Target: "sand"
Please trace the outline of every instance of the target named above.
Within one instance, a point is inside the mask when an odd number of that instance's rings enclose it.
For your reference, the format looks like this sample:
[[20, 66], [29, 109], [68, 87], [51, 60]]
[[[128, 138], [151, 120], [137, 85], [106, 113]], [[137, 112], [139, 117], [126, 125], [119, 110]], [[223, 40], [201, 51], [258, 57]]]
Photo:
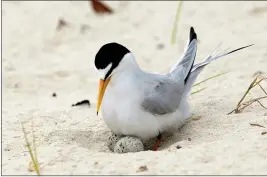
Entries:
[[[46, 175], [132, 174], [185, 174], [195, 175], [214, 174], [227, 175], [236, 174], [267, 174], [267, 135], [260, 135], [267, 129], [250, 125], [250, 123], [257, 123], [267, 127], [267, 111], [256, 103], [239, 114], [227, 115], [236, 105], [253, 79], [256, 72], [267, 73], [267, 22], [267, 2], [185, 2], [179, 26], [176, 45], [170, 45], [171, 32], [178, 2], [107, 2], [115, 11], [113, 15], [97, 16], [86, 2], [4, 2], [3, 4], [3, 50], [2, 67], [3, 71], [2, 140], [3, 175], [28, 175], [36, 173], [28, 171], [30, 157], [25, 144], [20, 122], [26, 122], [25, 125], [30, 133], [33, 120], [39, 160], [41, 164], [41, 174]], [[116, 41], [125, 45], [135, 54], [138, 63], [143, 70], [159, 73], [166, 73], [179, 58], [183, 51], [188, 35], [190, 26], [194, 26], [199, 38], [197, 61], [201, 61], [221, 42], [223, 50], [229, 47], [235, 48], [254, 43], [255, 46], [229, 56], [206, 67], [198, 78], [199, 81], [221, 72], [230, 72], [204, 84], [198, 88], [208, 87], [203, 91], [190, 97], [193, 114], [199, 120], [192, 120], [178, 131], [164, 140], [158, 152], [148, 151], [134, 153], [116, 154], [109, 151], [106, 142], [109, 131], [101, 116], [96, 117], [96, 101], [99, 77], [94, 66], [94, 57], [100, 46], [107, 42]], [[92, 106], [71, 107], [72, 103], [88, 98]], [[61, 17], [67, 22], [67, 26], [58, 31], [56, 30], [57, 22]], [[253, 98], [264, 95], [259, 89], [255, 88], [248, 97]], [[159, 50], [157, 45], [164, 45]], [[177, 149], [177, 144], [183, 148]], [[266, 82], [263, 87], [267, 88]], [[56, 93], [56, 97], [51, 96]]]

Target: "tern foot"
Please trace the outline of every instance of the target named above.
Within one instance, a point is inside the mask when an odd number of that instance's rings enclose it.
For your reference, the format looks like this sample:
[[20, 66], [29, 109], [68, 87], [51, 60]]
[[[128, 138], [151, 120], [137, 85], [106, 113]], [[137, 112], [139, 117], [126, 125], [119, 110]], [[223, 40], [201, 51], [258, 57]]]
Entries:
[[144, 146], [142, 142], [139, 138], [128, 136], [124, 136], [126, 137], [121, 138], [116, 144], [114, 148], [114, 152], [116, 153], [120, 153], [137, 152], [144, 151]]
[[162, 139], [162, 135], [160, 134], [157, 136], [157, 140], [153, 148], [153, 151], [157, 151]]

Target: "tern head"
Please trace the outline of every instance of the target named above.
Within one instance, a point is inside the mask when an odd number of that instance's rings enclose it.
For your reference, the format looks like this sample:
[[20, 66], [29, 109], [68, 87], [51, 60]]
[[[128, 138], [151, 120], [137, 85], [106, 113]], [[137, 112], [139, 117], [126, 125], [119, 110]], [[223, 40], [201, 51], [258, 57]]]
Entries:
[[129, 50], [127, 48], [120, 44], [114, 42], [112, 43], [108, 43], [102, 46], [97, 53], [95, 57], [95, 66], [100, 73], [101, 71], [101, 76], [99, 86], [98, 100], [97, 107], [97, 115], [100, 108], [103, 96], [107, 86], [113, 74], [127, 68], [127, 67], [131, 66], [131, 64], [133, 60], [133, 56]]
[[100, 71], [102, 75], [102, 79], [105, 80], [114, 73], [114, 72], [119, 65], [122, 60], [122, 59], [126, 57], [126, 55], [131, 53], [127, 48], [122, 45], [112, 42], [114, 43], [109, 43], [102, 46], [97, 53], [95, 57], [95, 67]]

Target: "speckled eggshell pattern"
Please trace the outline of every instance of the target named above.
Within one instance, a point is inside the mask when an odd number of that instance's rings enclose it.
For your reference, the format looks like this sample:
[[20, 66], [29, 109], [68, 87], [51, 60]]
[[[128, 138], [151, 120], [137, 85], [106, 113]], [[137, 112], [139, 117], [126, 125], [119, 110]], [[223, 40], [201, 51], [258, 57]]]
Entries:
[[107, 144], [109, 149], [113, 152], [114, 152], [114, 148], [116, 143], [122, 138], [123, 138], [123, 136], [114, 134], [115, 133], [110, 133], [108, 137], [108, 139]]
[[116, 144], [114, 148], [114, 152], [116, 153], [120, 153], [137, 152], [144, 151], [144, 146], [141, 140], [135, 137], [126, 136], [122, 138], [121, 138]]

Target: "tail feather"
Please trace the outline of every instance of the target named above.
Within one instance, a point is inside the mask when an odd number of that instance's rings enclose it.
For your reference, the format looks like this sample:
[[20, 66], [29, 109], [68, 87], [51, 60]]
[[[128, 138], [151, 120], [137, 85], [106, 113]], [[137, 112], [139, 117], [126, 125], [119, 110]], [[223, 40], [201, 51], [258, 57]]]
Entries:
[[197, 35], [195, 32], [193, 27], [191, 27], [190, 30], [189, 38], [188, 43], [185, 49], [184, 55], [182, 55], [182, 57], [180, 61], [173, 66], [169, 74], [176, 76], [178, 75], [183, 78], [185, 83], [186, 83], [193, 68], [194, 63], [196, 55], [197, 47]]
[[249, 47], [255, 45], [254, 44], [250, 45], [249, 45], [235, 49], [236, 50], [232, 50], [229, 52], [228, 53], [226, 49], [226, 51], [216, 54], [217, 50], [218, 52], [219, 46], [202, 62], [194, 65], [192, 69], [189, 77], [188, 80], [187, 84], [185, 86], [185, 90], [184, 94], [187, 96], [189, 96], [191, 89], [192, 88], [195, 81], [197, 77], [204, 68], [207, 65], [211, 62], [216, 60], [220, 58], [235, 52]]
[[[197, 40], [197, 34], [195, 32], [193, 27], [191, 27], [190, 32], [190, 39], [189, 37], [190, 41], [189, 44], [195, 40], [195, 44], [196, 42], [195, 47], [196, 48]], [[195, 59], [196, 55], [196, 50], [195, 51], [193, 54], [194, 56], [193, 55], [193, 60], [191, 60], [191, 65], [190, 69], [189, 69], [187, 74], [184, 80], [184, 81], [186, 84], [189, 77], [194, 64]]]
[[203, 67], [213, 61], [225, 56], [238, 51], [249, 47], [254, 45], [255, 44], [250, 44], [252, 45], [249, 45], [235, 49], [236, 50], [231, 50], [230, 52], [226, 52], [228, 51], [226, 50], [220, 53], [216, 54], [216, 50], [217, 52], [219, 48], [219, 45], [203, 62], [202, 62], [194, 65], [192, 70], [190, 71], [192, 72], [199, 67], [203, 66]]
[[197, 35], [195, 32], [193, 27], [191, 27], [188, 42], [185, 49], [184, 54], [183, 54], [181, 59], [173, 66], [168, 74], [170, 76], [174, 78], [175, 79], [180, 79], [184, 80], [185, 87], [185, 91], [184, 94], [188, 96], [193, 85], [196, 79], [199, 74], [204, 68], [207, 65], [211, 62], [216, 60], [220, 58], [235, 52], [249, 47], [253, 45], [253, 44], [238, 48], [234, 50], [228, 51], [229, 49], [223, 51], [219, 53], [218, 51], [220, 46], [219, 44], [212, 53], [207, 56], [205, 60], [197, 64], [194, 64], [196, 55], [197, 47]]
[[193, 86], [197, 78], [197, 77], [204, 68], [205, 67], [200, 67], [196, 69], [192, 72], [191, 73], [187, 83], [185, 86], [184, 91], [185, 89], [184, 93], [184, 96], [188, 97], [190, 94], [191, 89]]

